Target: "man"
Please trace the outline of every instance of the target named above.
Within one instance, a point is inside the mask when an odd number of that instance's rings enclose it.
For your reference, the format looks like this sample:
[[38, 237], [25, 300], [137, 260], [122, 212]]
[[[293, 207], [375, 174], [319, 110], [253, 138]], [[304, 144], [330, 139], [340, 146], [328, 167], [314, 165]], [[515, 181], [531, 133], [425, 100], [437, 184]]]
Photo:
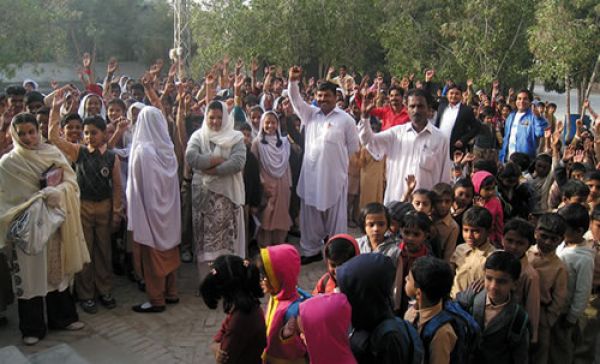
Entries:
[[344, 64], [339, 67], [339, 76], [332, 78], [332, 76], [335, 71], [335, 67], [330, 67], [326, 76], [326, 80], [336, 84], [340, 86], [344, 91], [344, 95], [350, 95], [353, 90], [355, 85], [355, 81], [353, 77], [347, 74], [347, 68]]
[[503, 143], [499, 156], [500, 162], [506, 162], [512, 153], [518, 152], [525, 153], [533, 160], [536, 155], [537, 145], [540, 138], [544, 136], [544, 132], [548, 125], [547, 121], [541, 117], [538, 108], [530, 108], [532, 98], [532, 94], [528, 89], [523, 89], [518, 92], [516, 100], [516, 108], [518, 109], [510, 114], [505, 122], [505, 129]]
[[27, 92], [24, 98], [24, 103], [26, 107], [26, 111], [34, 115], [36, 114], [38, 110], [44, 106], [44, 96], [40, 92], [36, 91], [30, 91], [32, 92]]
[[386, 177], [387, 185], [384, 198], [384, 204], [394, 201], [401, 201], [406, 190], [405, 179], [410, 175], [416, 176], [416, 189], [422, 188], [430, 189], [436, 184], [442, 182], [451, 183], [451, 168], [452, 164], [449, 158], [449, 140], [442, 134], [440, 130], [427, 121], [431, 105], [431, 97], [426, 91], [419, 89], [412, 89], [407, 92], [407, 107], [411, 122], [376, 134], [372, 132], [369, 120], [369, 113], [373, 106], [373, 101], [370, 97], [363, 103], [362, 116], [359, 126], [359, 134], [361, 142], [376, 160], [380, 160], [386, 155]]
[[7, 87], [5, 91], [7, 96], [8, 102], [8, 106], [13, 116], [19, 113], [24, 111], [24, 99], [26, 92], [25, 88], [21, 86], [16, 85]]
[[298, 83], [301, 75], [301, 69], [295, 65], [289, 72], [288, 94], [293, 108], [305, 129], [305, 151], [297, 191], [301, 201], [300, 223], [301, 235], [301, 245], [304, 255], [301, 261], [305, 264], [322, 259], [321, 252], [323, 238], [347, 231], [347, 200], [349, 156], [359, 150], [359, 142], [354, 120], [344, 111], [336, 107], [336, 85], [330, 82], [321, 83], [316, 90], [317, 107], [307, 104], [300, 94]]
[[449, 141], [450, 147], [450, 157], [452, 158], [455, 150], [464, 150], [470, 140], [474, 138], [479, 132], [480, 128], [480, 124], [477, 120], [471, 108], [461, 103], [462, 97], [462, 90], [457, 84], [450, 84], [447, 88], [447, 102], [442, 102], [439, 107], [435, 124]]
[[[403, 104], [404, 89], [398, 87], [392, 86], [389, 91], [389, 105], [382, 107], [376, 107], [371, 110], [370, 115], [378, 118], [382, 121], [382, 126], [381, 130], [384, 131], [394, 126], [404, 124], [410, 121], [410, 118]], [[360, 109], [362, 105], [362, 100], [357, 99], [357, 105]]]

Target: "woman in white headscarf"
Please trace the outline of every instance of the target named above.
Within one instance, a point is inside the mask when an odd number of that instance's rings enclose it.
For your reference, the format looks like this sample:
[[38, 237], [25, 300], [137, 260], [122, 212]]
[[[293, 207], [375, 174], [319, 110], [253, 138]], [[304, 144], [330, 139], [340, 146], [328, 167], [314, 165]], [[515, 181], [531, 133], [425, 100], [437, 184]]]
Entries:
[[128, 229], [133, 234], [133, 253], [136, 273], [144, 279], [149, 302], [131, 307], [134, 311], [143, 313], [150, 312], [161, 312], [165, 310], [165, 303], [179, 303], [176, 286], [176, 270], [180, 264], [178, 247], [181, 235], [180, 196], [178, 173], [178, 164], [173, 145], [168, 132], [167, 123], [161, 111], [155, 107], [147, 106], [140, 111], [131, 147], [127, 189], [127, 208]]
[[276, 113], [271, 110], [262, 115], [260, 122], [260, 129], [257, 137], [253, 142], [251, 150], [260, 162], [260, 177], [263, 189], [263, 208], [260, 219], [261, 225], [258, 234], [258, 243], [263, 247], [284, 242], [292, 222], [289, 213], [289, 207], [291, 192], [291, 176], [289, 168], [290, 145], [287, 137], [282, 137], [279, 120]]
[[234, 124], [233, 119], [229, 117], [226, 103], [215, 101], [208, 106], [202, 127], [191, 135], [186, 152], [186, 161], [193, 171], [192, 188], [192, 210], [197, 262], [201, 281], [208, 270], [208, 263], [223, 254], [234, 254], [245, 258], [245, 232], [243, 210], [245, 199], [243, 172], [246, 159], [246, 148], [242, 133], [233, 129]]
[[106, 122], [106, 108], [102, 97], [98, 95], [93, 93], [89, 93], [83, 97], [79, 105], [78, 112], [82, 119], [92, 116], [101, 116]]

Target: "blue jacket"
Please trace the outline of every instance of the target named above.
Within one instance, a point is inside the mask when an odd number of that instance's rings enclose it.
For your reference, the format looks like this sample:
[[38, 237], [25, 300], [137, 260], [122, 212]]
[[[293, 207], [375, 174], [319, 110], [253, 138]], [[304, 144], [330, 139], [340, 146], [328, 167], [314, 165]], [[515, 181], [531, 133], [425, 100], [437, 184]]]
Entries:
[[[515, 151], [528, 154], [532, 160], [535, 159], [538, 139], [544, 136], [544, 132], [548, 125], [547, 121], [541, 117], [536, 117], [533, 112], [529, 109], [521, 119], [516, 127], [518, 128], [516, 139], [516, 146]], [[505, 123], [505, 130], [502, 148], [499, 155], [499, 160], [505, 163], [509, 156], [508, 153], [508, 149], [511, 130], [516, 116], [516, 112], [512, 112], [508, 117]]]

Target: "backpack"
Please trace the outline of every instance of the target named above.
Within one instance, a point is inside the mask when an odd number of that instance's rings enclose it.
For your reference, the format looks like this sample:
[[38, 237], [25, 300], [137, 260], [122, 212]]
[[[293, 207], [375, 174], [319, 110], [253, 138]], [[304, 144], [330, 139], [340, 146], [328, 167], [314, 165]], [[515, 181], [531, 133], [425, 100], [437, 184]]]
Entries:
[[387, 334], [391, 332], [398, 332], [402, 335], [403, 343], [402, 348], [408, 348], [407, 352], [404, 353], [405, 357], [400, 360], [399, 363], [415, 364], [420, 364], [423, 362], [424, 354], [424, 350], [422, 342], [415, 328], [406, 321], [398, 317], [394, 317], [383, 320], [371, 333], [368, 338], [368, 350], [373, 357], [377, 357], [377, 351], [374, 349], [377, 347], [377, 343]]
[[300, 297], [290, 304], [286, 310], [284, 317], [284, 323], [287, 323], [290, 318], [293, 317], [297, 317], [299, 314], [299, 305], [304, 301], [312, 297], [309, 293], [305, 291], [298, 287], [297, 292], [299, 293]]
[[472, 316], [468, 313], [456, 302], [450, 301], [446, 301], [441, 312], [428, 321], [423, 328], [420, 336], [423, 342], [425, 349], [425, 361], [429, 361], [429, 346], [438, 329], [447, 323], [450, 323], [454, 331], [457, 336], [457, 340], [451, 353], [450, 360], [450, 364], [468, 364], [472, 362], [472, 354], [478, 346], [481, 334], [481, 330], [478, 324]]

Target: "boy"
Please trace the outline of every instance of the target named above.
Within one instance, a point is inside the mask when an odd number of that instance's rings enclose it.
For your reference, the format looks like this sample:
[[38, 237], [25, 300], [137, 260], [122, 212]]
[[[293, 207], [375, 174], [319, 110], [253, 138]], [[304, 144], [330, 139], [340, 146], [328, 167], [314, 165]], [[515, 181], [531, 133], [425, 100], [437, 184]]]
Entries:
[[594, 170], [585, 174], [584, 178], [584, 182], [588, 187], [590, 192], [587, 201], [592, 209], [600, 204], [600, 170]]
[[514, 218], [507, 223], [504, 228], [504, 234], [502, 242], [504, 250], [512, 254], [521, 262], [521, 274], [516, 284], [515, 295], [514, 300], [526, 310], [530, 323], [531, 339], [531, 343], [534, 344], [538, 342], [538, 330], [540, 311], [540, 278], [538, 273], [529, 263], [526, 253], [535, 240], [535, 226], [523, 219], [519, 218]]
[[566, 206], [570, 204], [580, 204], [586, 207], [586, 203], [590, 194], [590, 189], [583, 182], [576, 180], [569, 180], [562, 188], [562, 206], [558, 207]]
[[552, 328], [550, 352], [550, 363], [571, 363], [574, 355], [575, 341], [579, 334], [577, 325], [583, 315], [591, 293], [594, 267], [595, 252], [587, 246], [583, 236], [589, 227], [589, 217], [587, 209], [580, 204], [571, 204], [559, 209], [558, 214], [565, 219], [567, 228], [564, 237], [564, 241], [557, 249], [557, 256], [566, 264], [568, 273], [567, 290], [567, 298], [561, 314], [556, 325]]
[[566, 265], [556, 256], [556, 249], [563, 239], [566, 228], [566, 224], [563, 218], [554, 212], [541, 215], [538, 219], [535, 231], [535, 239], [536, 243], [527, 253], [530, 265], [537, 270], [540, 280], [540, 315], [538, 329], [538, 344], [533, 351], [533, 358], [535, 364], [547, 364], [550, 344], [551, 331], [560, 314], [567, 295], [567, 281], [568, 277]]
[[415, 261], [406, 279], [405, 291], [407, 296], [414, 298], [416, 303], [406, 313], [405, 318], [415, 326], [421, 337], [425, 348], [425, 364], [434, 363], [438, 364], [450, 362], [450, 356], [455, 347], [458, 337], [451, 322], [444, 323], [434, 332], [432, 337], [424, 337], [424, 330], [433, 319], [444, 310], [444, 300], [449, 296], [453, 281], [453, 274], [451, 266], [445, 261], [432, 257], [422, 257]]
[[492, 226], [492, 216], [488, 210], [479, 206], [473, 206], [466, 211], [463, 216], [463, 222], [462, 233], [465, 243], [457, 246], [455, 251], [449, 262], [454, 266], [456, 273], [451, 294], [454, 298], [457, 293], [465, 290], [468, 286], [474, 282], [484, 278], [484, 267], [487, 257], [495, 251], [495, 248], [489, 243], [488, 238], [489, 232]]
[[451, 209], [453, 202], [453, 191], [451, 186], [446, 183], [439, 183], [433, 186], [432, 192], [434, 196], [433, 207], [433, 215], [434, 227], [437, 233], [436, 238], [440, 246], [441, 258], [448, 262], [449, 262], [456, 247], [456, 243], [458, 239], [459, 227], [452, 217], [451, 213]]
[[361, 209], [359, 220], [359, 227], [364, 235], [357, 240], [361, 253], [367, 253], [374, 252], [381, 253], [391, 258], [395, 266], [399, 259], [401, 251], [395, 238], [386, 234], [390, 226], [390, 218], [389, 213], [385, 206], [376, 202], [368, 204]]
[[50, 142], [58, 147], [74, 165], [81, 194], [81, 219], [85, 237], [91, 260], [75, 278], [75, 287], [80, 304], [84, 311], [91, 314], [97, 313], [96, 296], [98, 292], [101, 305], [109, 309], [116, 307], [116, 302], [112, 295], [111, 227], [120, 225], [122, 213], [122, 195], [121, 186], [120, 163], [113, 151], [107, 149], [106, 140], [106, 123], [100, 116], [87, 117], [83, 122], [83, 128], [85, 145], [71, 143], [60, 136], [59, 131], [60, 108], [65, 99], [61, 91], [55, 95], [50, 115], [49, 138]]
[[478, 347], [474, 353], [474, 363], [480, 363], [491, 364], [528, 363], [529, 352], [529, 335], [527, 314], [515, 301], [511, 294], [521, 273], [521, 264], [511, 253], [503, 251], [496, 251], [485, 260], [485, 274], [484, 289], [478, 293], [472, 288], [460, 293], [457, 298], [462, 307], [473, 315], [482, 330], [481, 340]]

